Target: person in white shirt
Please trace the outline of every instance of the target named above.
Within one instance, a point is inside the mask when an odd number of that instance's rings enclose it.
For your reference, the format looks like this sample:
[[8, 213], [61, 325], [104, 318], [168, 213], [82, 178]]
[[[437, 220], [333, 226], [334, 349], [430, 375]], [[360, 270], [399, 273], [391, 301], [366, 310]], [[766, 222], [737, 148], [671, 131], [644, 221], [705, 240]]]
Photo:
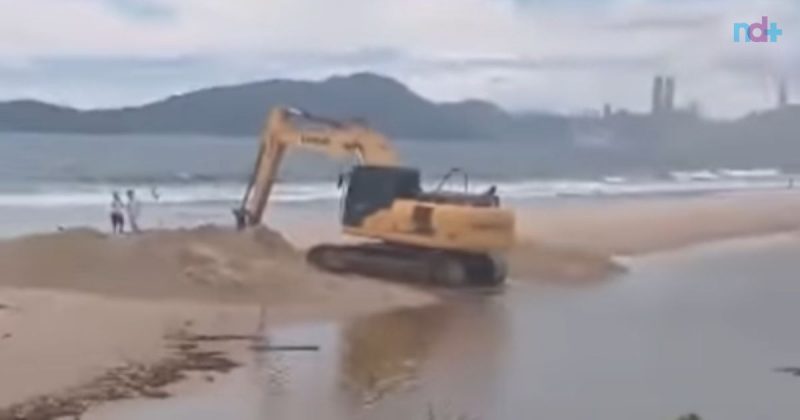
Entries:
[[140, 228], [138, 223], [141, 212], [141, 203], [136, 199], [134, 190], [127, 190], [127, 196], [128, 200], [126, 204], [126, 211], [128, 216], [128, 220], [131, 227], [132, 232], [136, 233], [140, 232]]
[[120, 196], [119, 192], [114, 191], [112, 195], [112, 200], [110, 208], [110, 213], [112, 228], [112, 232], [115, 234], [122, 234], [124, 231], [124, 227], [125, 221], [124, 214], [125, 206]]

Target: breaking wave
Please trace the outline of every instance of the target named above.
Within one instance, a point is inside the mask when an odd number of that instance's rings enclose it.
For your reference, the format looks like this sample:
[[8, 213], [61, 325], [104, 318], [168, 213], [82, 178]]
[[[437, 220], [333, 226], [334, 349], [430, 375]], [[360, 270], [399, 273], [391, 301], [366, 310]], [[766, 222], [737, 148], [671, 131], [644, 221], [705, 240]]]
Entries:
[[[630, 178], [611, 176], [593, 180], [555, 180], [531, 179], [494, 181], [480, 180], [471, 184], [470, 191], [482, 191], [495, 184], [501, 197], [508, 200], [531, 200], [564, 197], [606, 197], [693, 194], [739, 191], [783, 189], [794, 186], [793, 178], [774, 169], [762, 169], [746, 170], [725, 169], [691, 172], [673, 172], [663, 178]], [[134, 188], [141, 200], [169, 205], [224, 203], [234, 205], [241, 199], [244, 189], [244, 182], [230, 180], [222, 181], [192, 175], [189, 182], [169, 182], [164, 184], [133, 182], [127, 184], [120, 182], [95, 182], [87, 181], [63, 183], [32, 182], [13, 185], [0, 185], [0, 206], [11, 207], [106, 206], [111, 192]], [[333, 182], [314, 181], [277, 184], [273, 197], [275, 203], [307, 203], [339, 200], [342, 193]], [[427, 188], [435, 188], [436, 183], [430, 182]]]

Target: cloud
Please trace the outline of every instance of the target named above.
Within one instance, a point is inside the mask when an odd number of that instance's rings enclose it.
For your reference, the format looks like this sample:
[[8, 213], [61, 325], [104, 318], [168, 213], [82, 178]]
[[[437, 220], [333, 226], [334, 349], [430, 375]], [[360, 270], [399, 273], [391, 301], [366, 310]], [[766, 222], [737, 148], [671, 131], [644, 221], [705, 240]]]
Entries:
[[553, 56], [540, 58], [526, 57], [465, 57], [457, 58], [443, 57], [426, 60], [420, 60], [421, 64], [450, 71], [483, 69], [490, 70], [544, 71], [551, 70], [574, 71], [588, 71], [604, 69], [628, 69], [641, 68], [648, 69], [658, 65], [659, 58], [649, 54], [631, 55], [596, 54], [598, 55], [575, 55]]
[[[514, 109], [551, 109], [573, 112], [611, 102], [620, 107], [647, 108], [650, 80], [654, 72], [676, 74], [685, 101], [700, 97], [713, 115], [737, 115], [754, 106], [770, 106], [760, 82], [781, 73], [800, 80], [795, 70], [800, 54], [800, 11], [794, 0], [773, 0], [756, 3], [746, 0], [665, 1], [661, 0], [435, 0], [235, 0], [0, 0], [0, 87], [3, 97], [33, 96], [88, 107], [138, 103], [195, 88], [275, 77], [314, 78], [352, 71], [378, 71], [403, 80], [427, 96], [443, 100], [477, 97], [495, 100]], [[732, 22], [755, 19], [767, 13], [783, 25], [785, 36], [777, 45], [745, 45], [732, 43]]]
[[99, 0], [124, 16], [136, 19], [155, 20], [169, 19], [175, 16], [174, 10], [165, 5], [152, 0]]
[[607, 25], [610, 28], [625, 31], [643, 31], [666, 30], [692, 30], [701, 27], [708, 26], [710, 22], [716, 20], [718, 16], [706, 16], [702, 17], [682, 16], [667, 17], [663, 16], [648, 17], [636, 18], [617, 22], [613, 22]]

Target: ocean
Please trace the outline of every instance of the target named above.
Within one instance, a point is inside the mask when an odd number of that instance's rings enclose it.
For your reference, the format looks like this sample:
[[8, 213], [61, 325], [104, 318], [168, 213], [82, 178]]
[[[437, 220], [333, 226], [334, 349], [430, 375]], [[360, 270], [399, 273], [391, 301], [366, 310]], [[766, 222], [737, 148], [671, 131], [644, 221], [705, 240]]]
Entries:
[[[238, 204], [256, 157], [257, 139], [198, 136], [34, 134], [6, 134], [0, 135], [0, 237], [82, 225], [105, 227], [111, 192], [135, 189], [145, 205], [145, 223], [151, 227], [182, 226], [203, 223], [230, 223], [230, 209]], [[397, 140], [395, 144], [404, 162], [421, 169], [428, 188], [436, 188], [442, 177], [453, 168], [461, 168], [468, 176], [467, 181], [457, 176], [444, 188], [480, 190], [496, 185], [502, 198], [517, 205], [537, 203], [546, 205], [556, 199], [604, 198], [780, 189], [789, 186], [794, 175], [783, 173], [780, 168], [711, 168], [692, 171], [675, 171], [624, 173], [601, 173], [576, 175], [545, 173], [534, 162], [538, 149], [529, 141], [465, 141]], [[282, 169], [273, 199], [274, 211], [280, 216], [282, 210], [313, 207], [337, 210], [342, 192], [335, 186], [338, 175], [347, 171], [356, 162], [331, 160], [323, 156], [299, 152], [289, 155]]]

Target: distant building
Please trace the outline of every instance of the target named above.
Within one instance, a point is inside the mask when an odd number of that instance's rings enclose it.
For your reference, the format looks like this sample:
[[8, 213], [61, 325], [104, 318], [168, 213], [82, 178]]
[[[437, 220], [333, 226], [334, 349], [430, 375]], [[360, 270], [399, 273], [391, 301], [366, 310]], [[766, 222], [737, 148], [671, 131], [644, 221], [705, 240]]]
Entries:
[[609, 118], [612, 114], [612, 108], [610, 104], [606, 103], [603, 108], [603, 117], [605, 118]]
[[674, 77], [667, 77], [665, 83], [665, 89], [663, 101], [663, 110], [667, 112], [673, 112], [675, 109], [675, 103], [676, 85]]
[[778, 108], [785, 108], [788, 104], [789, 99], [788, 96], [788, 87], [787, 83], [785, 79], [781, 79], [779, 83], [778, 102]]
[[689, 103], [688, 109], [689, 115], [690, 115], [697, 118], [701, 116], [702, 112], [702, 106], [700, 102], [696, 100], [693, 101]]
[[653, 83], [652, 102], [652, 115], [660, 114], [663, 108], [664, 83], [664, 79], [660, 76], [656, 76]]

